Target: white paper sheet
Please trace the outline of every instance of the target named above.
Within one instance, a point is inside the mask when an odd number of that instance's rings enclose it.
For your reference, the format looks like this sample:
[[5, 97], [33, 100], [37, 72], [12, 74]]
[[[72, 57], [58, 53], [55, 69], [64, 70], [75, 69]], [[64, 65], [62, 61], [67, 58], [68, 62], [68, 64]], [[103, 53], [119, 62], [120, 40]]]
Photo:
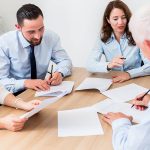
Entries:
[[38, 91], [35, 93], [35, 97], [42, 96], [57, 96], [64, 92], [65, 90], [67, 93], [67, 94], [71, 93], [74, 83], [74, 81], [63, 81], [60, 85], [54, 86], [50, 86], [50, 89], [46, 91]]
[[75, 89], [78, 90], [93, 89], [97, 89], [101, 92], [105, 91], [109, 88], [112, 83], [112, 79], [97, 78], [87, 78]]
[[47, 99], [42, 101], [40, 105], [37, 106], [37, 107], [30, 111], [26, 113], [19, 117], [22, 118], [28, 118], [39, 112], [41, 110], [51, 104], [57, 101], [65, 95], [68, 93], [65, 92], [56, 97]]
[[143, 111], [138, 110], [133, 107], [134, 108], [131, 108], [132, 104], [126, 103], [121, 103], [117, 102], [117, 103], [112, 101], [111, 99], [108, 99], [104, 100], [92, 106], [92, 108], [93, 108], [98, 112], [104, 114], [108, 113], [109, 112], [121, 112], [127, 115], [131, 115], [133, 117], [133, 121], [137, 123], [143, 122], [147, 119], [150, 118], [150, 108], [147, 109]]
[[112, 99], [113, 101], [118, 102], [124, 102], [129, 101], [133, 99], [138, 95], [142, 93], [148, 92], [147, 91], [148, 89], [133, 83], [128, 85], [127, 85], [117, 88], [105, 91], [106, 92], [102, 92], [102, 94]]
[[103, 130], [99, 119], [97, 113], [92, 107], [92, 109], [89, 107], [85, 107], [87, 108], [74, 109], [72, 110], [58, 111], [58, 135], [59, 137], [76, 136], [80, 136], [95, 135], [99, 135], [103, 134]]

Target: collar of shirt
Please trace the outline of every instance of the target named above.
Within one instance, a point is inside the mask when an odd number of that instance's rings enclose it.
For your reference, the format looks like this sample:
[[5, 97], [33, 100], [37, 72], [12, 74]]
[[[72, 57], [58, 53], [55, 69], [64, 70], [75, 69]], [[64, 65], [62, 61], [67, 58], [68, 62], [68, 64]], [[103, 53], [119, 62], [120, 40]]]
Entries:
[[21, 43], [24, 49], [25, 48], [27, 47], [30, 46], [30, 44], [24, 37], [22, 33], [23, 32], [17, 31], [19, 32], [18, 35]]
[[[108, 44], [112, 42], [114, 40], [116, 40], [114, 33], [112, 31], [111, 37], [107, 40], [106, 44]], [[121, 37], [121, 39], [126, 39], [126, 33], [124, 33]]]

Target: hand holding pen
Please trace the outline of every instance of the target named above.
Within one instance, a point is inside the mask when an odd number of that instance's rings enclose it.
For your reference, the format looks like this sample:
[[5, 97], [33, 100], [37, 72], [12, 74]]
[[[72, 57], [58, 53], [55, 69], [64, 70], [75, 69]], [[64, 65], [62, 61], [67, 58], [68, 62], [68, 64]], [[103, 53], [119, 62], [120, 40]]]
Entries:
[[51, 72], [47, 72], [51, 75], [50, 76], [48, 81], [49, 85], [58, 85], [62, 83], [63, 78], [62, 73], [57, 71], [53, 72], [53, 64], [51, 67]]
[[126, 58], [122, 56], [116, 56], [118, 57], [114, 57], [110, 63], [109, 63], [107, 67], [110, 69], [117, 67], [121, 67], [124, 63]]
[[135, 100], [133, 100], [133, 104], [131, 108], [132, 108], [134, 105], [136, 109], [143, 110], [147, 108], [148, 106], [149, 101], [150, 103], [150, 95], [148, 93], [150, 92], [150, 88], [146, 93], [140, 94], [141, 95], [137, 96]]

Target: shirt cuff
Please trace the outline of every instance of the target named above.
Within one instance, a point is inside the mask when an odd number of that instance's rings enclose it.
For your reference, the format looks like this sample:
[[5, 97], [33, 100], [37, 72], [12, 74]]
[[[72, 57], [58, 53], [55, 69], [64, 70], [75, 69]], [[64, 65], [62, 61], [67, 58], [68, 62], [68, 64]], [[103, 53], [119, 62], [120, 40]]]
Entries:
[[15, 86], [16, 92], [21, 90], [24, 89], [24, 85], [25, 79], [21, 80], [16, 80], [16, 82]]
[[64, 75], [62, 76], [65, 77], [71, 74], [68, 70], [67, 72], [67, 68], [66, 70], [64, 69], [57, 69], [54, 71], [59, 72]]
[[123, 125], [130, 125], [131, 127], [132, 124], [130, 120], [126, 118], [120, 118], [122, 119], [118, 119], [112, 122], [112, 129], [114, 130], [119, 127]]
[[130, 74], [131, 78], [140, 77], [138, 76], [143, 76], [144, 74], [142, 70], [138, 70], [141, 68], [139, 68], [135, 69], [126, 71], [127, 72]]
[[1, 95], [0, 99], [0, 103], [3, 104], [4, 104], [4, 101], [7, 95], [11, 93], [2, 87], [0, 93], [1, 91], [0, 97]]

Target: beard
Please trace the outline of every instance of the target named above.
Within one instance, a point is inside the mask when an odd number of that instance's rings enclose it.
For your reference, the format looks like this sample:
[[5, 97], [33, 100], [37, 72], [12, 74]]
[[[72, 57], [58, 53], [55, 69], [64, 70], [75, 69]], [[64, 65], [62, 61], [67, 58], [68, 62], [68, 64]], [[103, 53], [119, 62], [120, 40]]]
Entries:
[[43, 37], [41, 37], [38, 41], [35, 39], [28, 40], [26, 39], [31, 45], [35, 46], [40, 45]]
[[29, 40], [24, 36], [23, 32], [21, 32], [23, 36], [26, 40], [26, 41], [30, 43], [30, 45], [35, 46], [40, 45], [43, 38], [43, 37], [42, 35], [38, 41], [36, 40], [38, 39], [33, 38]]

